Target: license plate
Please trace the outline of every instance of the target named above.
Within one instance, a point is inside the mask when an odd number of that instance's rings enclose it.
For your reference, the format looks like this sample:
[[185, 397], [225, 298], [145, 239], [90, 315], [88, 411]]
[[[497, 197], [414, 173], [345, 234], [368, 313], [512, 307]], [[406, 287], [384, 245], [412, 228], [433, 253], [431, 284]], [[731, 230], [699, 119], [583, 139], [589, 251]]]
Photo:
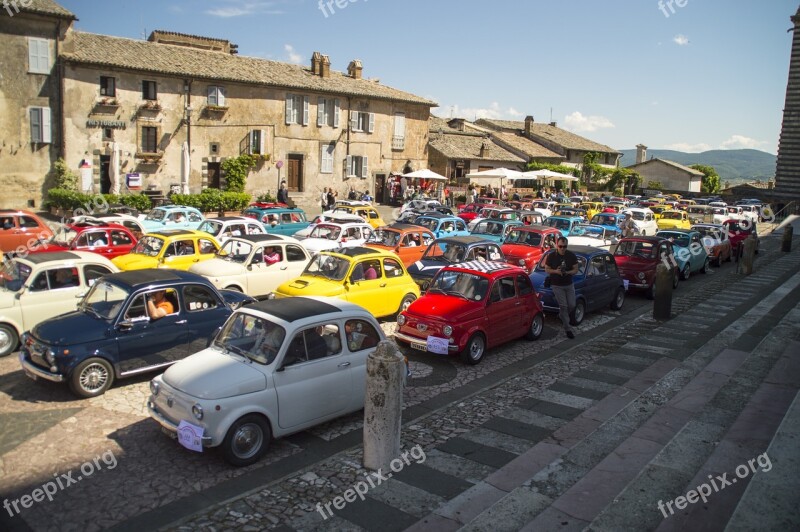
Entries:
[[423, 351], [427, 351], [427, 345], [425, 344], [411, 342], [410, 344], [412, 348], [418, 350]]
[[202, 441], [201, 439], [204, 432], [203, 428], [182, 420], [179, 425], [177, 432], [178, 442], [187, 449], [199, 452], [203, 452]]

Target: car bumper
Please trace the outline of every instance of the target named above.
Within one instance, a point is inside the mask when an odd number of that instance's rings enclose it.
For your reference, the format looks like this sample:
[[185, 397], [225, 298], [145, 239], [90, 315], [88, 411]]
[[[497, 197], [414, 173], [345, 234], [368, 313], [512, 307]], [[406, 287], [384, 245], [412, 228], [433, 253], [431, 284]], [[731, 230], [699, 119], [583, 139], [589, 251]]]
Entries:
[[21, 352], [19, 355], [19, 360], [25, 374], [29, 377], [33, 379], [41, 378], [53, 382], [64, 382], [65, 378], [64, 375], [48, 371], [34, 364], [26, 358], [25, 352]]
[[[170, 437], [177, 438], [178, 425], [167, 418], [161, 413], [151, 399], [148, 399], [147, 404], [149, 415], [162, 426], [162, 428]], [[203, 447], [210, 447], [212, 443], [212, 437], [204, 435], [201, 440]]]
[[[403, 342], [414, 345], [426, 345], [426, 339], [416, 337], [407, 335], [399, 332], [395, 332], [394, 335], [395, 338]], [[456, 353], [460, 351], [458, 344], [451, 344], [447, 347], [449, 352]]]

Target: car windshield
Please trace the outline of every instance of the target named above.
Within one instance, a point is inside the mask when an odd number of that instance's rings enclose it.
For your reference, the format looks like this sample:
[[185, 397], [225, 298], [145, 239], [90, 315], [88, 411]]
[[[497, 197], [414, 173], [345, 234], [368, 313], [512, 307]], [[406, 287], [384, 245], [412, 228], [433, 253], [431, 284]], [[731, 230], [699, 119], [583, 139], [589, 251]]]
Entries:
[[449, 295], [454, 295], [472, 301], [480, 301], [485, 299], [489, 284], [488, 279], [479, 275], [472, 273], [457, 271], [442, 270], [436, 276], [429, 288], [428, 293], [440, 292]]
[[683, 233], [663, 232], [659, 232], [658, 236], [669, 239], [675, 246], [684, 247], [688, 247], [690, 242], [689, 235]]
[[4, 262], [0, 271], [0, 286], [8, 290], [16, 292], [21, 288], [30, 275], [32, 268], [29, 266], [15, 260], [13, 260]]
[[692, 229], [697, 231], [704, 237], [709, 237], [715, 241], [720, 242], [724, 241], [724, 236], [723, 232], [716, 228], [710, 227], [696, 227]]
[[253, 248], [252, 244], [243, 240], [229, 239], [217, 253], [217, 257], [232, 261], [234, 262], [243, 263], [247, 260]]
[[504, 226], [502, 222], [492, 221], [485, 221], [480, 223], [476, 226], [472, 232], [472, 234], [498, 235], [502, 235]]
[[626, 211], [631, 214], [633, 219], [635, 220], [642, 221], [644, 220], [644, 213], [640, 211]]
[[727, 212], [725, 208], [721, 207], [712, 207], [712, 210], [713, 214], [723, 214], [721, 215], [727, 214]]
[[439, 222], [438, 220], [434, 218], [418, 217], [415, 221], [415, 225], [417, 225], [425, 227], [432, 231], [434, 231], [437, 229]]
[[350, 267], [350, 262], [348, 259], [323, 253], [319, 253], [309, 263], [304, 270], [303, 275], [310, 275], [327, 278], [333, 280], [340, 281], [344, 279]]
[[581, 236], [585, 238], [589, 238], [596, 239], [601, 241], [606, 238], [606, 230], [602, 227], [585, 224], [579, 224], [574, 227], [572, 232], [572, 236]]
[[148, 214], [145, 219], [155, 221], [160, 221], [164, 219], [166, 215], [166, 210], [157, 208], [152, 210]]
[[737, 214], [739, 213], [740, 208], [738, 207], [728, 207], [727, 209], [728, 213]]
[[450, 263], [454, 263], [461, 262], [466, 256], [466, 247], [462, 244], [456, 242], [438, 241], [429, 246], [421, 260], [429, 260], [442, 261]]
[[164, 241], [160, 238], [150, 235], [144, 235], [137, 243], [131, 253], [145, 255], [151, 257], [157, 256], [164, 244]]
[[52, 242], [62, 244], [68, 247], [76, 237], [78, 233], [77, 231], [73, 229], [66, 226], [62, 226], [57, 232], [55, 232], [51, 240]]
[[682, 213], [678, 212], [674, 212], [668, 211], [663, 213], [662, 214], [662, 219], [675, 219], [680, 220], [682, 217]]
[[537, 247], [540, 246], [542, 239], [541, 233], [532, 231], [516, 230], [511, 230], [508, 234], [504, 242], [506, 244], [519, 244]]
[[397, 246], [401, 237], [401, 233], [396, 231], [384, 229], [373, 232], [368, 242], [374, 243], [385, 246], [392, 247]]
[[231, 352], [261, 364], [268, 364], [272, 363], [284, 342], [287, 333], [283, 327], [267, 319], [241, 312], [237, 312], [230, 317], [215, 338], [213, 345], [225, 351]]
[[309, 236], [311, 238], [316, 238], [334, 240], [338, 240], [339, 236], [341, 232], [341, 228], [337, 226], [333, 225], [325, 224], [318, 224], [312, 231]]
[[649, 259], [655, 258], [656, 247], [653, 242], [627, 240], [620, 242], [613, 255], [620, 256], [636, 256]]
[[617, 226], [617, 217], [613, 216], [599, 214], [592, 217], [591, 222], [592, 224]]
[[205, 220], [198, 228], [198, 230], [203, 231], [210, 234], [214, 236], [218, 235], [222, 229], [223, 225], [221, 222], [214, 220]]
[[570, 221], [566, 219], [550, 217], [545, 220], [545, 224], [549, 226], [560, 230], [565, 229], [569, 230], [570, 226]]
[[94, 315], [103, 319], [113, 319], [117, 317], [129, 295], [129, 291], [111, 282], [101, 280], [95, 283], [78, 306], [79, 309]]
[[724, 224], [727, 229], [729, 233], [748, 233], [750, 230], [750, 226], [746, 224], [742, 224], [735, 222], [729, 222]]

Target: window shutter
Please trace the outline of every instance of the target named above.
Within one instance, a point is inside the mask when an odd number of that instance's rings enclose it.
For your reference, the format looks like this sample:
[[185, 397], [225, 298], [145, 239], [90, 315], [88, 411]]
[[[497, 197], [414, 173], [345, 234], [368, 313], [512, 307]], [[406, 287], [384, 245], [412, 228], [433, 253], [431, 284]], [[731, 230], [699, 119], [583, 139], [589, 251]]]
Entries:
[[328, 145], [322, 145], [320, 155], [320, 173], [326, 173], [327, 163], [327, 153]]
[[320, 97], [318, 98], [317, 113], [317, 126], [322, 127], [325, 123], [324, 119], [325, 115], [325, 105], [326, 103], [325, 98]]
[[304, 126], [308, 125], [309, 121], [309, 98], [308, 96], [304, 96], [302, 97], [303, 105], [303, 119], [302, 123]]
[[369, 113], [369, 118], [368, 129], [369, 133], [373, 133], [374, 132], [375, 114], [373, 113]]
[[340, 103], [340, 99], [334, 99], [334, 106], [333, 127], [338, 129], [339, 125]]
[[51, 112], [50, 108], [41, 108], [42, 126], [41, 130], [42, 134], [41, 141], [44, 143], [50, 143], [52, 138], [51, 123]]
[[41, 108], [30, 108], [30, 119], [31, 141], [34, 143], [41, 142]]
[[208, 86], [208, 104], [211, 105], [218, 105], [217, 100], [217, 96], [216, 87], [212, 86]]
[[358, 118], [359, 112], [357, 111], [350, 111], [350, 127], [351, 131], [358, 131]]
[[294, 117], [293, 101], [293, 97], [291, 94], [287, 94], [286, 99], [286, 106], [285, 113], [286, 115], [285, 122], [287, 125], [293, 123]]
[[217, 96], [218, 104], [216, 104], [220, 106], [224, 106], [226, 105], [225, 98], [225, 88], [223, 87], [217, 87], [218, 93], [217, 91]]
[[346, 168], [347, 166], [346, 172], [347, 176], [352, 176], [353, 174], [353, 156], [349, 155], [348, 155], [346, 159]]
[[368, 159], [367, 155], [362, 157], [361, 176], [363, 178], [367, 178], [368, 176]]
[[39, 57], [38, 52], [38, 40], [34, 39], [29, 39], [28, 45], [29, 55], [29, 72], [39, 72], [38, 61]]
[[395, 116], [394, 132], [394, 136], [400, 138], [404, 138], [405, 124], [405, 117], [404, 113], [396, 113]]
[[265, 136], [266, 131], [262, 129], [263, 130], [259, 130], [259, 154], [264, 156], [265, 152]]

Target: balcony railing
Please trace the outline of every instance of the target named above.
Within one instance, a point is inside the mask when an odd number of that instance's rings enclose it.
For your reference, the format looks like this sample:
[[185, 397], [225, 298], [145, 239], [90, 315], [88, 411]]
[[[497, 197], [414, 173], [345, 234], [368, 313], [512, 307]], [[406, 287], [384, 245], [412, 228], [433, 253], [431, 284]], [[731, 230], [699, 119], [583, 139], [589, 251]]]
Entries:
[[404, 150], [405, 142], [405, 137], [397, 136], [393, 136], [392, 141], [392, 150]]

